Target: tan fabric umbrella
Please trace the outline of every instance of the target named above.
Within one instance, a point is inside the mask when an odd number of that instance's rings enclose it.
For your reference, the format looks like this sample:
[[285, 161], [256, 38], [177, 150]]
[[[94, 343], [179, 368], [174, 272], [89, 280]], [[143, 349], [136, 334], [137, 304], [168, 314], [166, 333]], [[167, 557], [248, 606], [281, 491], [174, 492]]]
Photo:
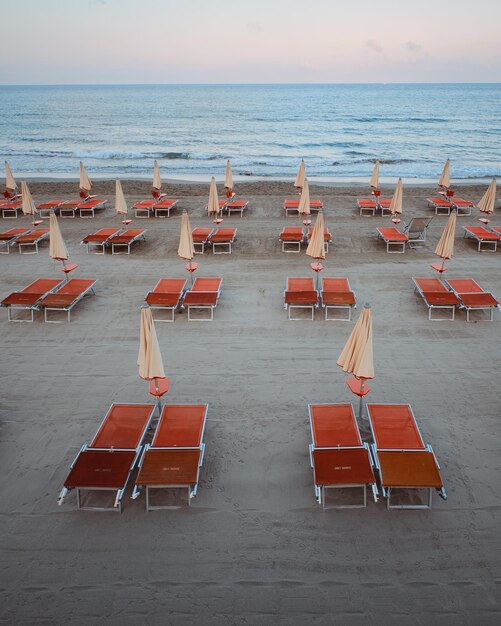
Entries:
[[230, 160], [227, 160], [224, 187], [229, 191], [233, 191], [233, 179], [231, 167], [230, 162]]
[[300, 199], [298, 207], [298, 212], [300, 216], [306, 216], [310, 215], [310, 199], [308, 179], [304, 178]]
[[115, 209], [117, 214], [122, 215], [127, 215], [128, 209], [124, 194], [122, 188], [120, 180], [116, 179], [116, 188]]
[[456, 213], [454, 210], [450, 215], [440, 239], [435, 250], [436, 255], [444, 260], [452, 258], [454, 251], [454, 243], [456, 223]]
[[372, 174], [370, 181], [370, 184], [371, 188], [376, 189], [380, 188], [379, 187], [379, 171], [380, 165], [379, 160], [376, 160], [374, 166]]
[[317, 217], [310, 241], [305, 254], [315, 259], [325, 259], [324, 230], [325, 232], [324, 217], [322, 212], [320, 212]]
[[80, 162], [80, 190], [88, 194], [91, 190], [92, 187], [92, 183], [90, 179], [82, 162]]
[[214, 177], [212, 177], [210, 185], [210, 189], [208, 205], [208, 212], [209, 216], [217, 217], [220, 211], [216, 182]]
[[164, 368], [152, 315], [149, 305], [141, 308], [140, 327], [140, 342], [137, 363], [139, 370], [139, 376], [144, 379], [149, 380], [156, 378], [165, 378]]
[[305, 163], [303, 158], [302, 160], [294, 183], [294, 187], [302, 189], [304, 185], [305, 179]]
[[160, 172], [157, 160], [155, 160], [154, 163], [154, 170], [153, 181], [152, 186], [154, 190], [159, 191], [161, 190], [161, 185], [162, 187]]
[[59, 227], [59, 225], [55, 214], [51, 211], [49, 220], [50, 238], [49, 256], [53, 259], [64, 261], [68, 259], [69, 255]]
[[495, 200], [496, 194], [496, 179], [494, 178], [488, 188], [486, 192], [477, 205], [480, 211], [484, 213], [489, 215], [493, 213], [494, 209]]
[[32, 198], [30, 191], [26, 182], [22, 180], [21, 185], [22, 207], [22, 213], [25, 215], [36, 215], [38, 212], [36, 208], [35, 204]]
[[189, 217], [186, 211], [183, 211], [182, 215], [181, 226], [181, 230], [179, 243], [178, 250], [178, 256], [186, 260], [192, 260], [194, 256], [194, 247], [192, 234]]
[[13, 176], [11, 168], [7, 160], [5, 162], [6, 181], [5, 186], [8, 191], [15, 192], [17, 189], [17, 185]]
[[450, 161], [451, 160], [447, 159], [444, 166], [441, 176], [438, 183], [438, 186], [446, 189], [450, 188]]
[[403, 179], [399, 178], [389, 207], [390, 213], [394, 216], [402, 213], [403, 189], [402, 180]]
[[349, 373], [360, 379], [370, 379], [374, 378], [373, 348], [372, 341], [372, 314], [370, 306], [366, 304], [355, 325], [346, 344], [336, 363], [342, 368], [344, 372]]

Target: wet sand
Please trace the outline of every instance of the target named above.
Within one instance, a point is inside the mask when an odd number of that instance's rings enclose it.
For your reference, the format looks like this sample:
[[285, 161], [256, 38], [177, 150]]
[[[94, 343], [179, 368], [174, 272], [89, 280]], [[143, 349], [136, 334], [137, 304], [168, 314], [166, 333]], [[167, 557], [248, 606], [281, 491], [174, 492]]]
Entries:
[[[60, 226], [80, 278], [98, 278], [96, 293], [74, 308], [71, 324], [44, 324], [40, 313], [35, 324], [9, 324], [2, 309], [0, 478], [2, 534], [0, 618], [10, 624], [356, 624], [498, 624], [501, 618], [500, 516], [500, 311], [493, 322], [467, 322], [461, 311], [455, 321], [429, 322], [424, 304], [413, 294], [412, 276], [432, 276], [433, 252], [447, 218], [434, 217], [424, 247], [401, 254], [386, 254], [384, 243], [376, 240], [375, 226], [389, 225], [389, 217], [360, 218], [354, 200], [367, 191], [360, 187], [311, 187], [311, 196], [324, 200], [326, 223], [334, 237], [323, 275], [349, 277], [360, 307], [367, 300], [373, 306], [375, 370], [369, 402], [411, 403], [425, 441], [434, 445], [449, 497], [447, 503], [434, 495], [432, 511], [387, 511], [383, 500], [364, 509], [322, 511], [315, 502], [308, 450], [310, 440], [307, 403], [354, 401], [335, 362], [354, 324], [324, 321], [321, 309], [312, 321], [288, 321], [282, 303], [286, 277], [311, 275], [306, 254], [281, 254], [278, 235], [283, 225], [299, 224], [298, 218], [285, 218], [281, 202], [295, 196], [291, 183], [240, 183], [237, 196], [251, 200], [246, 216], [226, 218], [222, 225], [239, 228], [233, 254], [197, 256], [199, 276], [223, 276], [223, 293], [213, 323], [187, 322], [186, 313], [177, 313], [175, 324], [156, 324], [167, 375], [171, 378], [170, 403], [209, 403], [205, 457], [198, 494], [190, 507], [145, 513], [144, 496], [131, 501], [129, 485], [122, 514], [76, 511], [76, 495], [70, 492], [61, 508], [56, 500], [70, 464], [83, 443], [89, 442], [112, 402], [148, 402], [148, 384], [137, 375], [139, 311], [145, 295], [161, 277], [185, 277], [184, 264], [177, 256], [181, 208], [188, 209], [192, 227], [212, 225], [204, 212], [208, 185], [180, 184], [167, 187], [168, 196], [179, 198], [179, 207], [169, 219], [133, 220], [132, 226], [147, 228], [146, 241], [134, 247], [131, 257], [87, 254], [79, 242], [85, 234], [120, 222], [113, 212], [114, 181], [96, 183], [95, 192], [109, 198], [109, 208], [94, 219], [60, 219]], [[478, 210], [472, 216], [458, 218], [455, 258], [449, 262], [449, 277], [471, 277], [501, 297], [500, 252], [478, 254], [475, 243], [462, 239], [462, 225], [477, 224]], [[37, 255], [0, 256], [1, 297], [39, 277], [60, 277], [59, 266], [48, 258], [48, 242]], [[435, 189], [420, 186], [404, 188], [404, 220], [415, 215], [434, 215], [424, 201]], [[36, 201], [75, 196], [75, 183], [33, 183], [30, 188]], [[122, 183], [129, 203], [149, 196], [148, 181]], [[486, 186], [464, 187], [461, 196], [478, 201]], [[1, 221], [2, 231], [26, 222], [21, 219]], [[366, 418], [359, 423], [365, 440], [371, 441]], [[501, 224], [498, 209], [492, 223]]]

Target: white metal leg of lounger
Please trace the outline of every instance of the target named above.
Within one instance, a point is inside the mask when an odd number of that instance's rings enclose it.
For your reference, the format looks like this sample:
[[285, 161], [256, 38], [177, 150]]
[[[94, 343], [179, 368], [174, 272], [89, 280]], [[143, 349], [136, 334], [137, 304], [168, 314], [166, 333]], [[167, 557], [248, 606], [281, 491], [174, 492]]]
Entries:
[[[376, 207], [368, 207], [363, 206], [359, 207], [359, 212], [360, 216], [364, 216], [373, 217], [375, 216]], [[370, 212], [368, 216], [363, 212]]]
[[288, 207], [285, 209], [286, 217], [288, 217], [290, 216], [290, 212], [292, 212], [292, 215], [299, 215], [299, 212], [298, 207]]
[[71, 311], [73, 307], [77, 304], [87, 295], [91, 293], [95, 295], [94, 289], [91, 288], [84, 292], [85, 293], [80, 294], [78, 298], [72, 302], [70, 306], [66, 307], [45, 307], [44, 314], [44, 321], [48, 323], [64, 323], [60, 320], [48, 320], [48, 311], [52, 311], [67, 312], [67, 322], [70, 323], [71, 319]]
[[[322, 509], [343, 509], [362, 508], [366, 508], [367, 504], [367, 488], [366, 484], [349, 484], [347, 485], [334, 485], [328, 486], [324, 485], [317, 487], [318, 491], [318, 502], [322, 505]], [[363, 504], [339, 504], [328, 506], [326, 506], [326, 497], [325, 497], [327, 489], [344, 489], [347, 488], [361, 488], [363, 491]]]
[[450, 215], [451, 207], [445, 206], [436, 205], [435, 208], [435, 214], [438, 215], [443, 215], [447, 216]]
[[428, 494], [427, 502], [422, 504], [403, 504], [399, 505], [391, 504], [391, 487], [385, 488], [387, 500], [387, 509], [432, 509], [432, 488], [427, 488]]
[[457, 214], [458, 217], [463, 216], [471, 216], [472, 213], [471, 206], [456, 206], [456, 210]]
[[[290, 304], [287, 306], [288, 310], [288, 318], [291, 322], [292, 321], [313, 320], [314, 318], [314, 305], [292, 305]], [[310, 310], [311, 314], [311, 317], [307, 318], [299, 317], [291, 317], [291, 313], [292, 309], [297, 309]]]
[[63, 218], [75, 218], [76, 216], [76, 207], [71, 209], [67, 208], [61, 207], [59, 211], [60, 217]]
[[[282, 241], [282, 252], [286, 253], [290, 252], [295, 253], [297, 253], [301, 251], [301, 241]], [[292, 249], [286, 249], [286, 246], [292, 246]]]
[[[350, 322], [352, 318], [352, 313], [353, 305], [325, 305], [325, 320], [330, 321], [345, 321]], [[330, 309], [338, 310], [340, 311], [347, 310], [347, 317], [329, 317], [328, 313]]]
[[[233, 242], [230, 241], [226, 242], [213, 242], [212, 246], [213, 248], [213, 254], [231, 254], [232, 252], [232, 243]], [[215, 251], [218, 250], [220, 251]]]
[[136, 208], [135, 211], [135, 217], [139, 219], [143, 219], [150, 218], [151, 216], [151, 209], [149, 208]]
[[[405, 249], [406, 241], [391, 241], [387, 240], [386, 243], [387, 249], [387, 253], [405, 253]], [[390, 249], [390, 246], [397, 247], [401, 247], [401, 249]]]
[[156, 218], [169, 218], [171, 209], [174, 208], [174, 205], [170, 206], [172, 207], [166, 208], [156, 208], [154, 209], [154, 213]]
[[[211, 305], [206, 306], [202, 305], [187, 305], [188, 311], [188, 321], [213, 321], [214, 309], [215, 307]], [[191, 315], [191, 309], [198, 310], [209, 310], [209, 317], [203, 318], [193, 318]]]
[[177, 305], [172, 307], [153, 306], [149, 305], [153, 315], [155, 310], [162, 311], [170, 311], [170, 318], [160, 317], [153, 317], [154, 322], [175, 322], [175, 312], [179, 305], [179, 302]]
[[[16, 219], [18, 218], [18, 214], [19, 208], [6, 208], [2, 209], [2, 218], [5, 219]], [[9, 214], [12, 213], [12, 215]]]
[[[446, 305], [442, 306], [432, 305], [428, 305], [428, 317], [429, 321], [453, 321], [455, 318], [455, 305]], [[442, 310], [443, 311], [450, 310], [452, 313], [451, 317], [446, 318], [442, 317], [439, 318], [431, 316], [434, 309]]]
[[[24, 243], [18, 243], [18, 247], [20, 255], [21, 254], [38, 254], [39, 251], [38, 246], [38, 241], [34, 242]], [[33, 249], [35, 250], [26, 252], [25, 250], [23, 253], [23, 248], [31, 246], [35, 248]]]
[[197, 254], [204, 254], [205, 250], [205, 243], [207, 242], [194, 242], [194, 253]]
[[494, 306], [490, 306], [488, 307], [464, 307], [466, 311], [466, 318], [467, 322], [470, 322], [470, 312], [473, 311], [485, 311], [489, 310], [490, 314], [489, 313], [489, 318], [485, 319], [479, 319], [474, 321], [488, 321], [492, 322], [494, 319]]
[[[26, 322], [30, 323], [34, 322], [34, 318], [35, 308], [33, 307], [22, 307], [8, 306], [8, 322]], [[26, 319], [16, 318], [12, 317], [13, 310], [24, 311], [30, 311], [30, 319]]]

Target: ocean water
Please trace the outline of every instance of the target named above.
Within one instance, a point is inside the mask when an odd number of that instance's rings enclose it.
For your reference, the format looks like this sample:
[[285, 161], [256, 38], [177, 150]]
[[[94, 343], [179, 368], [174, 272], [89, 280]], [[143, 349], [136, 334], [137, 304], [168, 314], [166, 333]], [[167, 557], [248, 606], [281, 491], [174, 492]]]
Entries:
[[84, 161], [90, 175], [134, 177], [151, 174], [153, 159], [159, 159], [163, 178], [223, 174], [226, 159], [231, 158], [234, 174], [274, 177], [295, 176], [300, 158], [305, 158], [309, 177], [370, 177], [373, 159], [381, 160], [381, 176], [423, 179], [438, 178], [446, 157], [451, 158], [451, 173], [453, 180], [501, 176], [501, 84], [383, 85], [258, 85], [58, 86], [0, 86], [0, 157], [9, 160], [16, 175], [77, 175], [79, 159]]

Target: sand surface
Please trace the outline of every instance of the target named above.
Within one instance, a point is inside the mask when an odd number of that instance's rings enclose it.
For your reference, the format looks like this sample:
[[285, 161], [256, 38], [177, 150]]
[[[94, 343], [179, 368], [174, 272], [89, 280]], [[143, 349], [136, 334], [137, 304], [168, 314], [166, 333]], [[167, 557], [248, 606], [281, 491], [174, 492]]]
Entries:
[[[500, 311], [493, 322], [467, 323], [461, 311], [454, 322], [428, 322], [426, 306], [414, 296], [411, 276], [433, 276], [429, 264], [447, 218], [434, 217], [424, 248], [390, 255], [375, 237], [375, 226], [389, 225], [389, 217], [360, 218], [354, 202], [360, 189], [312, 187], [311, 195], [322, 199], [334, 241], [325, 263], [324, 276], [348, 276], [360, 305], [369, 300], [373, 306], [376, 379], [371, 384], [370, 402], [411, 403], [426, 442], [433, 443], [449, 496], [447, 503], [435, 496], [432, 511], [387, 511], [384, 500], [359, 510], [321, 510], [315, 502], [308, 453], [308, 402], [353, 402], [336, 360], [354, 323], [326, 322], [320, 309], [314, 321], [288, 321], [282, 305], [286, 276], [309, 276], [309, 258], [302, 254], [282, 254], [277, 237], [283, 225], [299, 223], [297, 218], [284, 219], [282, 200], [295, 195], [290, 183], [239, 184], [238, 193], [252, 202], [246, 217], [233, 216], [222, 223], [239, 227], [233, 255], [200, 255], [198, 276], [224, 276], [223, 293], [213, 323], [187, 322], [186, 313], [177, 314], [175, 324], [156, 324], [165, 367], [171, 379], [170, 403], [209, 403], [205, 458], [198, 495], [190, 507], [145, 513], [143, 496], [133, 501], [126, 492], [123, 514], [76, 511], [76, 494], [70, 493], [61, 508], [56, 501], [71, 462], [83, 443], [89, 442], [111, 403], [149, 401], [147, 385], [137, 374], [139, 310], [146, 292], [162, 277], [184, 277], [183, 263], [177, 256], [180, 210], [169, 219], [133, 220], [133, 224], [147, 229], [147, 241], [137, 246], [130, 257], [87, 254], [79, 242], [85, 234], [119, 222], [113, 212], [113, 181], [96, 183], [95, 191], [110, 198], [109, 209], [94, 219], [59, 220], [73, 262], [81, 265], [75, 276], [98, 279], [97, 294], [75, 308], [71, 324], [22, 324], [8, 323], [6, 311], [1, 311], [0, 517], [2, 524], [0, 621], [11, 624], [431, 624], [499, 624], [501, 620], [500, 513]], [[450, 263], [449, 277], [472, 277], [501, 297], [500, 254], [478, 253], [474, 243], [461, 239], [463, 224], [479, 224], [475, 215], [458, 219], [456, 255]], [[61, 276], [45, 244], [38, 255], [1, 255], [1, 297], [39, 277]], [[204, 214], [208, 186], [181, 184], [167, 189], [189, 211], [192, 227], [212, 224]], [[433, 214], [424, 199], [434, 188], [404, 188], [404, 217]], [[74, 196], [74, 183], [32, 184], [35, 201]], [[130, 202], [149, 196], [149, 183], [125, 181], [124, 190]], [[462, 187], [460, 195], [478, 201], [485, 187]], [[2, 230], [22, 224], [24, 220], [2, 220]], [[371, 441], [365, 417], [360, 425], [365, 439]], [[498, 209], [492, 223], [501, 223]]]

